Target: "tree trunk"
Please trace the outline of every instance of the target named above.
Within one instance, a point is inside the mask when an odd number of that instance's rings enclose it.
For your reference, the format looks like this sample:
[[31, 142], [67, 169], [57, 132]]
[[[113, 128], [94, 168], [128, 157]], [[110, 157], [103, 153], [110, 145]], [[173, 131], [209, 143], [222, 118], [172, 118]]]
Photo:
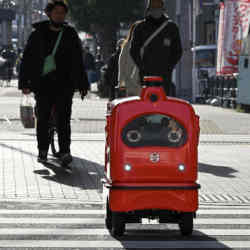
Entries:
[[101, 52], [102, 55], [105, 62], [108, 60], [112, 53], [114, 53], [116, 45], [117, 37], [117, 25], [115, 24], [113, 25], [105, 25], [98, 27], [97, 32], [97, 36]]

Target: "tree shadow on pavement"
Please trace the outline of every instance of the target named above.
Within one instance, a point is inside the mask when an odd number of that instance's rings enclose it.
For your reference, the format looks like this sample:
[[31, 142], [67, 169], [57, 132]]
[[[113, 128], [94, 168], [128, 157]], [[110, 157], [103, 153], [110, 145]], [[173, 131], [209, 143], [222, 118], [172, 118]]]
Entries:
[[[77, 157], [73, 157], [73, 162], [71, 163], [72, 171], [69, 172], [64, 170], [63, 168], [59, 166], [58, 162], [55, 160], [51, 160], [47, 163], [43, 164], [47, 169], [35, 170], [34, 173], [41, 175], [44, 179], [55, 182], [65, 185], [69, 186], [76, 187], [83, 189], [94, 190], [101, 190], [102, 186], [101, 179], [103, 178], [104, 170], [104, 166], [101, 165], [95, 162], [90, 161]], [[51, 171], [48, 170], [53, 170]]]
[[202, 172], [211, 174], [217, 176], [228, 178], [235, 178], [237, 177], [233, 174], [235, 173], [239, 172], [238, 171], [230, 167], [215, 165], [207, 164], [203, 163], [199, 163], [199, 167], [198, 168], [199, 172]]

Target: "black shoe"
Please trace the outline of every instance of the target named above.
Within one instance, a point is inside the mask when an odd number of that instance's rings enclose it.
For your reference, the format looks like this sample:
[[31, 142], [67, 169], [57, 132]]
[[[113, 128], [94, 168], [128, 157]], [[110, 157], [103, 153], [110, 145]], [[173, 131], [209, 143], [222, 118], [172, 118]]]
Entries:
[[38, 156], [37, 161], [41, 163], [46, 163], [47, 161], [47, 152], [45, 151], [40, 151]]
[[60, 159], [62, 163], [62, 165], [66, 166], [72, 162], [73, 160], [73, 159], [70, 153], [63, 153], [65, 154], [61, 153]]
[[61, 152], [57, 152], [53, 154], [54, 157], [60, 159], [62, 155], [62, 153]]

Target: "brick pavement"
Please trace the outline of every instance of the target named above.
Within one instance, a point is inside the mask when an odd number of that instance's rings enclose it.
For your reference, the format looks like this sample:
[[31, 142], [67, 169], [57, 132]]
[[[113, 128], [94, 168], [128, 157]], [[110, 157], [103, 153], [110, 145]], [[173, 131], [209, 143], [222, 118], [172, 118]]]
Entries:
[[102, 188], [100, 180], [103, 175], [103, 157], [104, 153], [103, 140], [103, 135], [96, 134], [94, 138], [91, 133], [83, 137], [76, 135], [72, 135], [72, 149], [74, 160], [72, 164], [73, 168], [73, 174], [68, 174], [61, 171], [55, 172], [36, 161], [37, 155], [36, 142], [34, 136], [28, 135], [23, 135], [12, 133], [0, 134], [0, 199], [14, 200], [18, 199], [33, 200], [46, 200], [77, 201], [86, 203], [90, 202], [99, 203], [102, 201]]
[[[103, 176], [104, 158], [104, 134], [73, 134], [72, 139], [72, 152], [74, 157], [72, 174], [65, 174], [62, 172], [55, 172], [36, 162], [37, 153], [35, 137], [28, 134], [23, 135], [12, 133], [0, 134], [0, 200], [51, 201], [80, 202], [87, 203], [102, 203], [102, 186], [100, 180]], [[202, 186], [200, 193], [200, 202], [211, 202], [250, 203], [250, 187], [249, 183], [250, 175], [249, 169], [250, 156], [249, 152], [250, 148], [250, 137], [245, 137], [239, 140], [237, 137], [228, 136], [228, 143], [222, 143], [221, 139], [216, 137], [210, 142], [208, 135], [201, 135], [201, 142], [199, 146], [199, 182]]]
[[[103, 123], [99, 130], [90, 131], [91, 134], [87, 133], [73, 133], [72, 138], [72, 153], [74, 157], [73, 166], [73, 174], [69, 175], [57, 174], [51, 170], [36, 162], [37, 152], [34, 131], [24, 130], [21, 133], [16, 131], [7, 130], [0, 132], [0, 200], [51, 201], [80, 202], [87, 203], [102, 203], [102, 187], [100, 183], [103, 174], [104, 156], [104, 144]], [[201, 135], [199, 149], [199, 181], [202, 187], [200, 191], [200, 202], [212, 202], [250, 203], [250, 184], [249, 186], [250, 172], [248, 169], [250, 160], [250, 123], [249, 114], [239, 113], [234, 110], [226, 109], [204, 105], [194, 105], [195, 110], [200, 117]], [[90, 99], [83, 102], [76, 98], [73, 111], [73, 122], [80, 119], [89, 120], [103, 120], [105, 118], [106, 100]]]
[[[227, 109], [219, 107], [215, 107], [207, 105], [194, 105], [194, 108], [200, 116], [201, 132], [204, 134], [236, 134], [240, 135], [243, 134], [250, 135], [250, 114], [240, 113], [232, 109]], [[76, 93], [73, 103], [72, 112], [72, 118], [74, 122], [83, 120], [88, 122], [89, 127], [93, 128], [95, 122], [99, 123], [105, 119], [107, 100], [105, 99], [99, 99], [95, 94], [91, 93], [87, 97], [83, 102], [79, 99]], [[12, 121], [18, 120], [20, 116], [19, 112], [20, 96], [20, 92], [15, 88], [0, 88], [0, 122], [6, 120], [6, 117]], [[101, 132], [102, 127], [103, 129], [103, 124], [98, 124], [97, 128], [100, 129], [96, 132]], [[91, 130], [92, 129], [83, 132], [91, 133], [95, 131]]]

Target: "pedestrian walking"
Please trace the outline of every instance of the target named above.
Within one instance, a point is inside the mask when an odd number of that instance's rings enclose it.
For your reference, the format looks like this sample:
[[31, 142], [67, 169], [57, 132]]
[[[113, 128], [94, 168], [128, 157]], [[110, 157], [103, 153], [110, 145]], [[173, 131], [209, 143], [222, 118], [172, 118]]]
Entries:
[[100, 53], [97, 53], [95, 61], [96, 77], [97, 82], [100, 81], [101, 75], [101, 69], [104, 65], [104, 62]]
[[172, 82], [172, 73], [174, 68], [181, 58], [182, 54], [182, 46], [178, 27], [166, 14], [166, 9], [163, 0], [149, 0], [147, 4], [145, 15], [145, 19], [136, 26], [132, 37], [130, 53], [139, 69], [141, 77], [154, 75], [163, 77], [164, 82], [163, 85], [165, 91], [168, 96], [174, 96], [175, 88]]
[[125, 39], [119, 39], [116, 45], [116, 50], [111, 56], [108, 61], [107, 66], [104, 77], [105, 85], [107, 85], [109, 88], [109, 99], [111, 102], [111, 100], [115, 99], [116, 95], [115, 96], [116, 88], [117, 86], [118, 88], [118, 65], [120, 53], [121, 51], [121, 47]]
[[83, 57], [85, 69], [86, 70], [89, 82], [90, 83], [91, 83], [95, 82], [96, 78], [96, 71], [95, 64], [95, 60], [94, 56], [90, 53], [89, 48], [90, 47], [85, 47], [83, 51]]
[[56, 115], [59, 146], [59, 156], [64, 165], [71, 162], [72, 158], [70, 150], [71, 138], [71, 127], [70, 123], [72, 107], [72, 103], [74, 92], [78, 90], [83, 98], [89, 89], [89, 84], [83, 63], [81, 42], [75, 29], [65, 22], [66, 15], [68, 11], [68, 7], [64, 1], [56, 0], [47, 4], [45, 11], [49, 19], [33, 25], [34, 29], [29, 38], [24, 51], [20, 67], [19, 80], [18, 88], [22, 90], [23, 94], [27, 94], [34, 92], [36, 101], [37, 121], [37, 127], [38, 157], [38, 161], [43, 163], [47, 161], [47, 155], [49, 146], [48, 123], [52, 108], [53, 106], [56, 111]]
[[7, 84], [6, 87], [10, 87], [10, 84], [13, 77], [14, 63], [15, 65], [16, 56], [17, 56], [12, 46], [13, 45], [9, 45], [1, 52], [1, 56], [5, 59], [6, 59], [5, 67], [7, 67], [3, 70], [4, 74], [5, 72], [4, 81], [5, 79]]
[[130, 50], [132, 35], [136, 25], [141, 22], [140, 21], [133, 23], [131, 26], [127, 37], [123, 43], [119, 57], [119, 65], [118, 78], [119, 88], [125, 88], [126, 90], [126, 95], [129, 96], [136, 96], [140, 95], [141, 87], [141, 82], [139, 74], [139, 70], [133, 59], [130, 54]]

